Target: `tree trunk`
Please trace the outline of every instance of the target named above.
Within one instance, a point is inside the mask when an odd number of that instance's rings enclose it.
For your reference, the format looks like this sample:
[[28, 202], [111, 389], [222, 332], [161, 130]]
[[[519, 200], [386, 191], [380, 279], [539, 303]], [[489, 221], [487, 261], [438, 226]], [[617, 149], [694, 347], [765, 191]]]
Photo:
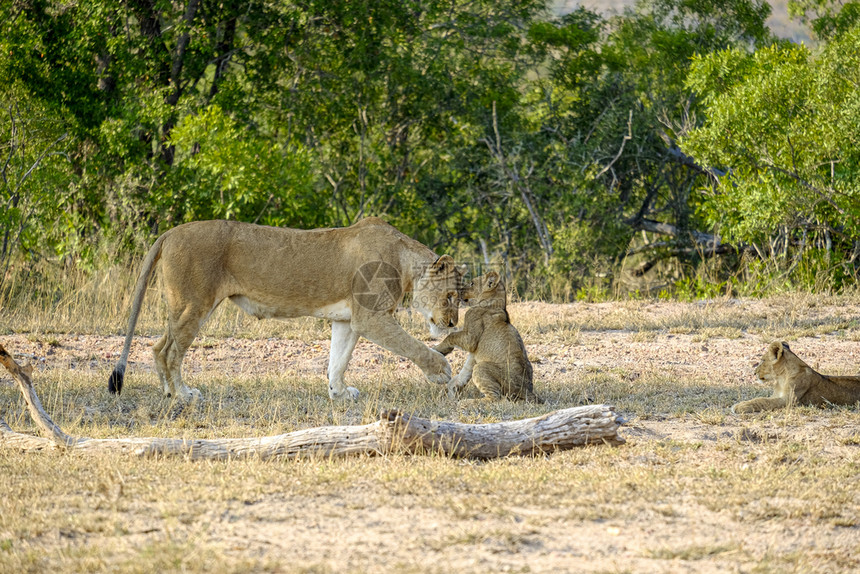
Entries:
[[0, 344], [0, 363], [11, 373], [24, 397], [31, 415], [46, 438], [16, 433], [0, 418], [0, 447], [17, 449], [25, 452], [60, 449], [86, 453], [122, 452], [138, 455], [184, 456], [193, 459], [226, 459], [246, 457], [273, 458], [291, 458], [311, 456], [340, 457], [359, 455], [417, 454], [440, 453], [448, 456], [486, 459], [517, 455], [533, 455], [558, 451], [593, 443], [616, 445], [625, 441], [617, 435], [621, 420], [609, 405], [594, 405], [564, 409], [534, 418], [490, 424], [465, 424], [446, 421], [431, 421], [395, 411], [383, 411], [379, 421], [365, 425], [310, 428], [281, 435], [257, 438], [211, 439], [176, 439], [154, 438], [95, 439], [67, 436], [46, 414], [33, 388], [30, 376], [33, 369], [20, 367]]

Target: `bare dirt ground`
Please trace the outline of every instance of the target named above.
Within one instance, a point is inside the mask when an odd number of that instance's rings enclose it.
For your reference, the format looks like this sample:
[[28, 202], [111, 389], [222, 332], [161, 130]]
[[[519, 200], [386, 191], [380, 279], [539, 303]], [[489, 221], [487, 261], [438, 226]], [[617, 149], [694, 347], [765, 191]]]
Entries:
[[[121, 509], [123, 536], [106, 530], [70, 538], [60, 527], [22, 540], [0, 522], [0, 555], [4, 538], [33, 551], [68, 552], [79, 545], [115, 544], [128, 561], [112, 558], [94, 568], [144, 572], [158, 557], [140, 558], [135, 548], [165, 548], [168, 540], [181, 544], [183, 558], [161, 565], [167, 570], [352, 572], [391, 571], [440, 572], [860, 572], [860, 453], [857, 409], [806, 409], [769, 415], [733, 416], [727, 408], [734, 402], [770, 392], [752, 373], [769, 340], [786, 338], [800, 357], [826, 374], [860, 373], [857, 305], [802, 305], [794, 309], [768, 302], [726, 301], [711, 305], [691, 303], [579, 304], [559, 306], [532, 303], [513, 306], [513, 322], [520, 325], [535, 369], [536, 391], [548, 400], [543, 412], [590, 401], [614, 404], [627, 421], [620, 434], [628, 442], [620, 447], [592, 447], [539, 459], [518, 459], [487, 463], [416, 457], [410, 460], [364, 459], [343, 463], [271, 463], [278, 472], [254, 470], [247, 498], [205, 501], [218, 482], [205, 478], [199, 492], [168, 513], [154, 494], [129, 501]], [[189, 378], [214, 371], [237, 375], [264, 371], [318, 379], [319, 393], [324, 395], [328, 340], [250, 339], [208, 338], [191, 350], [184, 366]], [[94, 384], [102, 385], [123, 342], [119, 336], [13, 334], [0, 336], [6, 348], [47, 368], [91, 372]], [[366, 393], [368, 382], [395, 375], [426, 385], [416, 367], [362, 340], [349, 366], [348, 380]], [[150, 347], [156, 337], [141, 337], [133, 348], [130, 368], [142, 373], [151, 369]], [[521, 493], [503, 492], [509, 474], [518, 476], [532, 471], [536, 481]], [[766, 485], [775, 476], [796, 488], [782, 499]], [[833, 491], [820, 482], [835, 480], [821, 469], [834, 467], [841, 484]], [[196, 477], [206, 474], [205, 464], [188, 462], [182, 467]], [[340, 424], [360, 423], [361, 413], [345, 412]], [[824, 510], [807, 508], [817, 496], [826, 498]], [[93, 500], [116, 497], [109, 487]], [[4, 457], [0, 472], [16, 471]], [[591, 468], [599, 483], [588, 481]], [[341, 471], [349, 480], [331, 478]], [[221, 466], [212, 473], [230, 473]]]

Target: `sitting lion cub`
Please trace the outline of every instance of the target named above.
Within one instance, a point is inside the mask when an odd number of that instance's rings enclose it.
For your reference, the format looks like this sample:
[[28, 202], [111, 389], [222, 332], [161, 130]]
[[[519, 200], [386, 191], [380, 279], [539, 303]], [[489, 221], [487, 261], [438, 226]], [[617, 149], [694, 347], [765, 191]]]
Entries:
[[464, 316], [463, 330], [448, 335], [434, 350], [446, 355], [456, 346], [470, 353], [462, 369], [448, 384], [449, 397], [455, 398], [458, 391], [472, 379], [487, 401], [504, 397], [516, 400], [540, 401], [533, 391], [533, 369], [518, 331], [511, 325], [506, 308], [506, 293], [504, 283], [497, 272], [492, 271], [472, 281], [463, 291], [460, 298], [471, 307]]
[[851, 405], [860, 401], [860, 376], [825, 376], [818, 373], [796, 356], [785, 342], [774, 342], [769, 346], [755, 372], [761, 381], [772, 381], [775, 385], [774, 395], [767, 398], [758, 398], [736, 404], [730, 409], [737, 414], [778, 409], [793, 405], [807, 405], [824, 406], [828, 404], [841, 405]]

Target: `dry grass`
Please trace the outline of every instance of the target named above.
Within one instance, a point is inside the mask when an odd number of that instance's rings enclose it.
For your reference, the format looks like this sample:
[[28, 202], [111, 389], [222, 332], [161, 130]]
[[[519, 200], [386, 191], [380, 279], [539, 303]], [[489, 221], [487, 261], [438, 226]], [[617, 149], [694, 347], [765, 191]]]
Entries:
[[[101, 279], [49, 304], [35, 301], [13, 307], [0, 298], [0, 344], [37, 362], [36, 381], [43, 404], [68, 433], [96, 437], [135, 436], [222, 437], [273, 435], [311, 426], [370, 422], [382, 408], [402, 408], [430, 418], [485, 422], [524, 417], [588, 402], [611, 402], [627, 420], [624, 446], [586, 448], [545, 457], [476, 462], [430, 456], [286, 461], [239, 460], [212, 462], [62, 454], [26, 455], [0, 448], [0, 572], [129, 572], [367, 572], [385, 569], [401, 572], [573, 571], [592, 572], [834, 572], [860, 569], [859, 409], [800, 409], [738, 418], [727, 411], [732, 403], [768, 392], [751, 375], [752, 365], [771, 339], [787, 339], [799, 355], [826, 372], [857, 373], [860, 297], [789, 296], [763, 301], [716, 301], [688, 304], [644, 301], [562, 305], [521, 303], [510, 310], [535, 364], [538, 391], [547, 405], [497, 404], [463, 409], [425, 381], [414, 366], [369, 344], [360, 343], [347, 376], [363, 393], [358, 402], [331, 404], [324, 389], [328, 326], [322, 321], [257, 322], [228, 307], [219, 311], [191, 350], [185, 366], [188, 382], [203, 391], [205, 402], [186, 408], [160, 398], [147, 348], [162, 330], [158, 297], [150, 295], [122, 399], [109, 398], [104, 385], [121, 341], [129, 282]], [[13, 386], [0, 385], [2, 416], [17, 430], [35, 431]], [[425, 337], [416, 317], [400, 316], [412, 332]]]

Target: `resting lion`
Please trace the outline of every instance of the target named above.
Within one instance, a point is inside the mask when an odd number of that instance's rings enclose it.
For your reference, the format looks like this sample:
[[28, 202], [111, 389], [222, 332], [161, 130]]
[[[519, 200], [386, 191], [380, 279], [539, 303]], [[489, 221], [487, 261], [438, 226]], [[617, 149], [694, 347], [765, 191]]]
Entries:
[[197, 333], [214, 309], [226, 298], [256, 318], [285, 318], [313, 316], [332, 320], [332, 336], [328, 370], [330, 398], [357, 398], [359, 390], [345, 385], [343, 375], [360, 336], [416, 363], [431, 382], [443, 384], [450, 380], [451, 370], [445, 357], [409, 335], [394, 318], [394, 311], [408, 290], [413, 293], [412, 305], [426, 317], [432, 333], [438, 337], [458, 322], [458, 293], [463, 272], [447, 254], [440, 257], [427, 247], [405, 235], [378, 218], [366, 218], [347, 228], [304, 230], [269, 227], [231, 221], [199, 221], [178, 226], [160, 235], [146, 256], [136, 285], [124, 348], [109, 381], [109, 392], [120, 393], [134, 330], [150, 276], [156, 263], [160, 260], [164, 294], [168, 309], [167, 332], [153, 348], [155, 367], [166, 394], [187, 400], [199, 398], [199, 392], [184, 385], [181, 379], [181, 362]]
[[533, 391], [533, 370], [520, 335], [510, 322], [506, 307], [506, 293], [504, 283], [497, 272], [491, 271], [466, 286], [461, 294], [462, 301], [472, 306], [464, 315], [464, 325], [462, 330], [448, 335], [435, 349], [446, 356], [456, 346], [469, 353], [463, 368], [448, 384], [449, 396], [454, 399], [458, 391], [472, 379], [487, 401], [504, 397], [516, 400], [540, 401]]
[[737, 414], [779, 409], [794, 405], [807, 405], [824, 406], [829, 404], [840, 405], [851, 405], [860, 401], [860, 376], [823, 376], [811, 368], [793, 353], [786, 342], [774, 342], [769, 346], [755, 372], [760, 380], [774, 382], [774, 394], [770, 397], [753, 399], [736, 404], [730, 409]]

